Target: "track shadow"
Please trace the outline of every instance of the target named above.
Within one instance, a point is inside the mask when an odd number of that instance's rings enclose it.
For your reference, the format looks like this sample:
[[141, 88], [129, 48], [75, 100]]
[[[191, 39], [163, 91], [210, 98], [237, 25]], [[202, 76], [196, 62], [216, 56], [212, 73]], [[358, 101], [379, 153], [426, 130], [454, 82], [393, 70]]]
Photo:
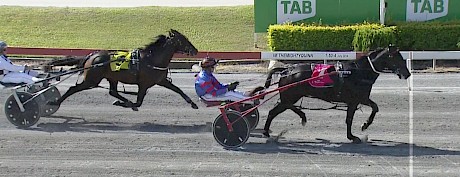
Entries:
[[136, 124], [132, 124], [120, 122], [109, 122], [91, 121], [87, 121], [83, 118], [72, 117], [62, 116], [51, 116], [46, 118], [59, 119], [64, 119], [65, 121], [61, 123], [42, 123], [38, 124], [34, 127], [27, 128], [27, 130], [41, 131], [48, 132], [93, 132], [116, 131], [128, 131], [151, 132], [178, 133], [192, 133], [211, 132], [211, 128], [209, 124], [197, 125], [186, 125], [156, 124], [148, 122], [140, 123]]
[[[357, 144], [349, 142], [332, 142], [328, 140], [318, 138], [313, 141], [297, 140], [289, 140], [282, 138], [275, 137], [266, 140], [266, 142], [253, 143], [249, 142], [244, 145], [243, 148], [233, 149], [236, 151], [241, 151], [262, 154], [278, 153], [299, 154], [355, 154], [366, 155], [385, 156], [406, 157], [410, 157], [410, 144], [402, 142], [389, 141], [385, 140], [371, 139], [367, 143]], [[413, 156], [447, 155], [460, 155], [460, 151], [456, 150], [449, 150], [433, 148], [434, 147], [420, 146], [413, 144]]]

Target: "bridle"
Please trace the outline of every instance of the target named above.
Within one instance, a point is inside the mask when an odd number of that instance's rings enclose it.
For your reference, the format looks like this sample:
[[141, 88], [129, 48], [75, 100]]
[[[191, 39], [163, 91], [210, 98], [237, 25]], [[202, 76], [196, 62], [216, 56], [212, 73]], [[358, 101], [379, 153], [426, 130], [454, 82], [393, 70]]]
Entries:
[[397, 68], [393, 71], [380, 71], [376, 70], [372, 61], [381, 57], [388, 52], [389, 54], [388, 53], [389, 58], [394, 58], [394, 56], [397, 51], [391, 52], [389, 52], [389, 49], [386, 49], [382, 51], [373, 59], [372, 60], [368, 54], [367, 59], [369, 63], [369, 64], [374, 72], [378, 74], [387, 73], [392, 73], [399, 74], [401, 69]]
[[[169, 43], [173, 43], [173, 46], [174, 44], [176, 48], [177, 47], [175, 43], [181, 43], [180, 39], [178, 38], [173, 38], [176, 36], [169, 36], [165, 39], [167, 40], [163, 45], [163, 46]], [[169, 69], [169, 67], [168, 66], [164, 67], [156, 66], [148, 64], [149, 65], [145, 65], [149, 68], [154, 70], [158, 70], [165, 71]], [[192, 53], [189, 51], [183, 51], [181, 50], [176, 52], [187, 53]], [[188, 45], [186, 48], [185, 46], [185, 50], [188, 50], [189, 49]], [[152, 54], [147, 54], [150, 55]]]
[[[165, 71], [169, 69], [169, 67], [168, 66], [164, 67], [156, 66], [148, 64], [146, 66], [151, 69], [156, 70]], [[169, 36], [165, 39], [167, 40], [163, 45], [163, 46], [167, 44], [167, 43], [172, 41], [173, 37], [172, 39], [171, 36]], [[147, 55], [151, 55], [150, 53]]]

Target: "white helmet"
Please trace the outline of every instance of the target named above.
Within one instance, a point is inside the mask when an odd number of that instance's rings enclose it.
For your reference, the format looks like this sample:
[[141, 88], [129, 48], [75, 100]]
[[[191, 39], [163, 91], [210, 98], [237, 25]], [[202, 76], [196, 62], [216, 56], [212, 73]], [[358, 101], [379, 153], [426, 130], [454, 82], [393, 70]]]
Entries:
[[2, 50], [7, 47], [7, 43], [3, 41], [0, 41], [0, 50]]

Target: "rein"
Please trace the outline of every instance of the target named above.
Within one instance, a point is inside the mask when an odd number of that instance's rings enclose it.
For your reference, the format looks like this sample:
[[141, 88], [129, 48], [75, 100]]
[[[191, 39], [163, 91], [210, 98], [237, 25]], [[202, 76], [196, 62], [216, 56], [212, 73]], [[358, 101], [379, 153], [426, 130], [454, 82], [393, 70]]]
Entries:
[[164, 71], [170, 69], [167, 67], [158, 67], [150, 65], [146, 65], [147, 67], [151, 69]]

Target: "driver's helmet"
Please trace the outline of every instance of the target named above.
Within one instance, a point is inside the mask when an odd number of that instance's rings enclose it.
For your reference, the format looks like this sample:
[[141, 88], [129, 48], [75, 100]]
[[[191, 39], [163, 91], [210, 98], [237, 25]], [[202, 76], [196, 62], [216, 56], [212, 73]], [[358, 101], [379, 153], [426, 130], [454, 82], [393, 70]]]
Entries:
[[0, 50], [2, 50], [6, 48], [7, 48], [7, 43], [3, 41], [0, 41]]
[[207, 57], [200, 62], [200, 67], [204, 68], [208, 68], [211, 67], [216, 66], [218, 62], [215, 58]]

